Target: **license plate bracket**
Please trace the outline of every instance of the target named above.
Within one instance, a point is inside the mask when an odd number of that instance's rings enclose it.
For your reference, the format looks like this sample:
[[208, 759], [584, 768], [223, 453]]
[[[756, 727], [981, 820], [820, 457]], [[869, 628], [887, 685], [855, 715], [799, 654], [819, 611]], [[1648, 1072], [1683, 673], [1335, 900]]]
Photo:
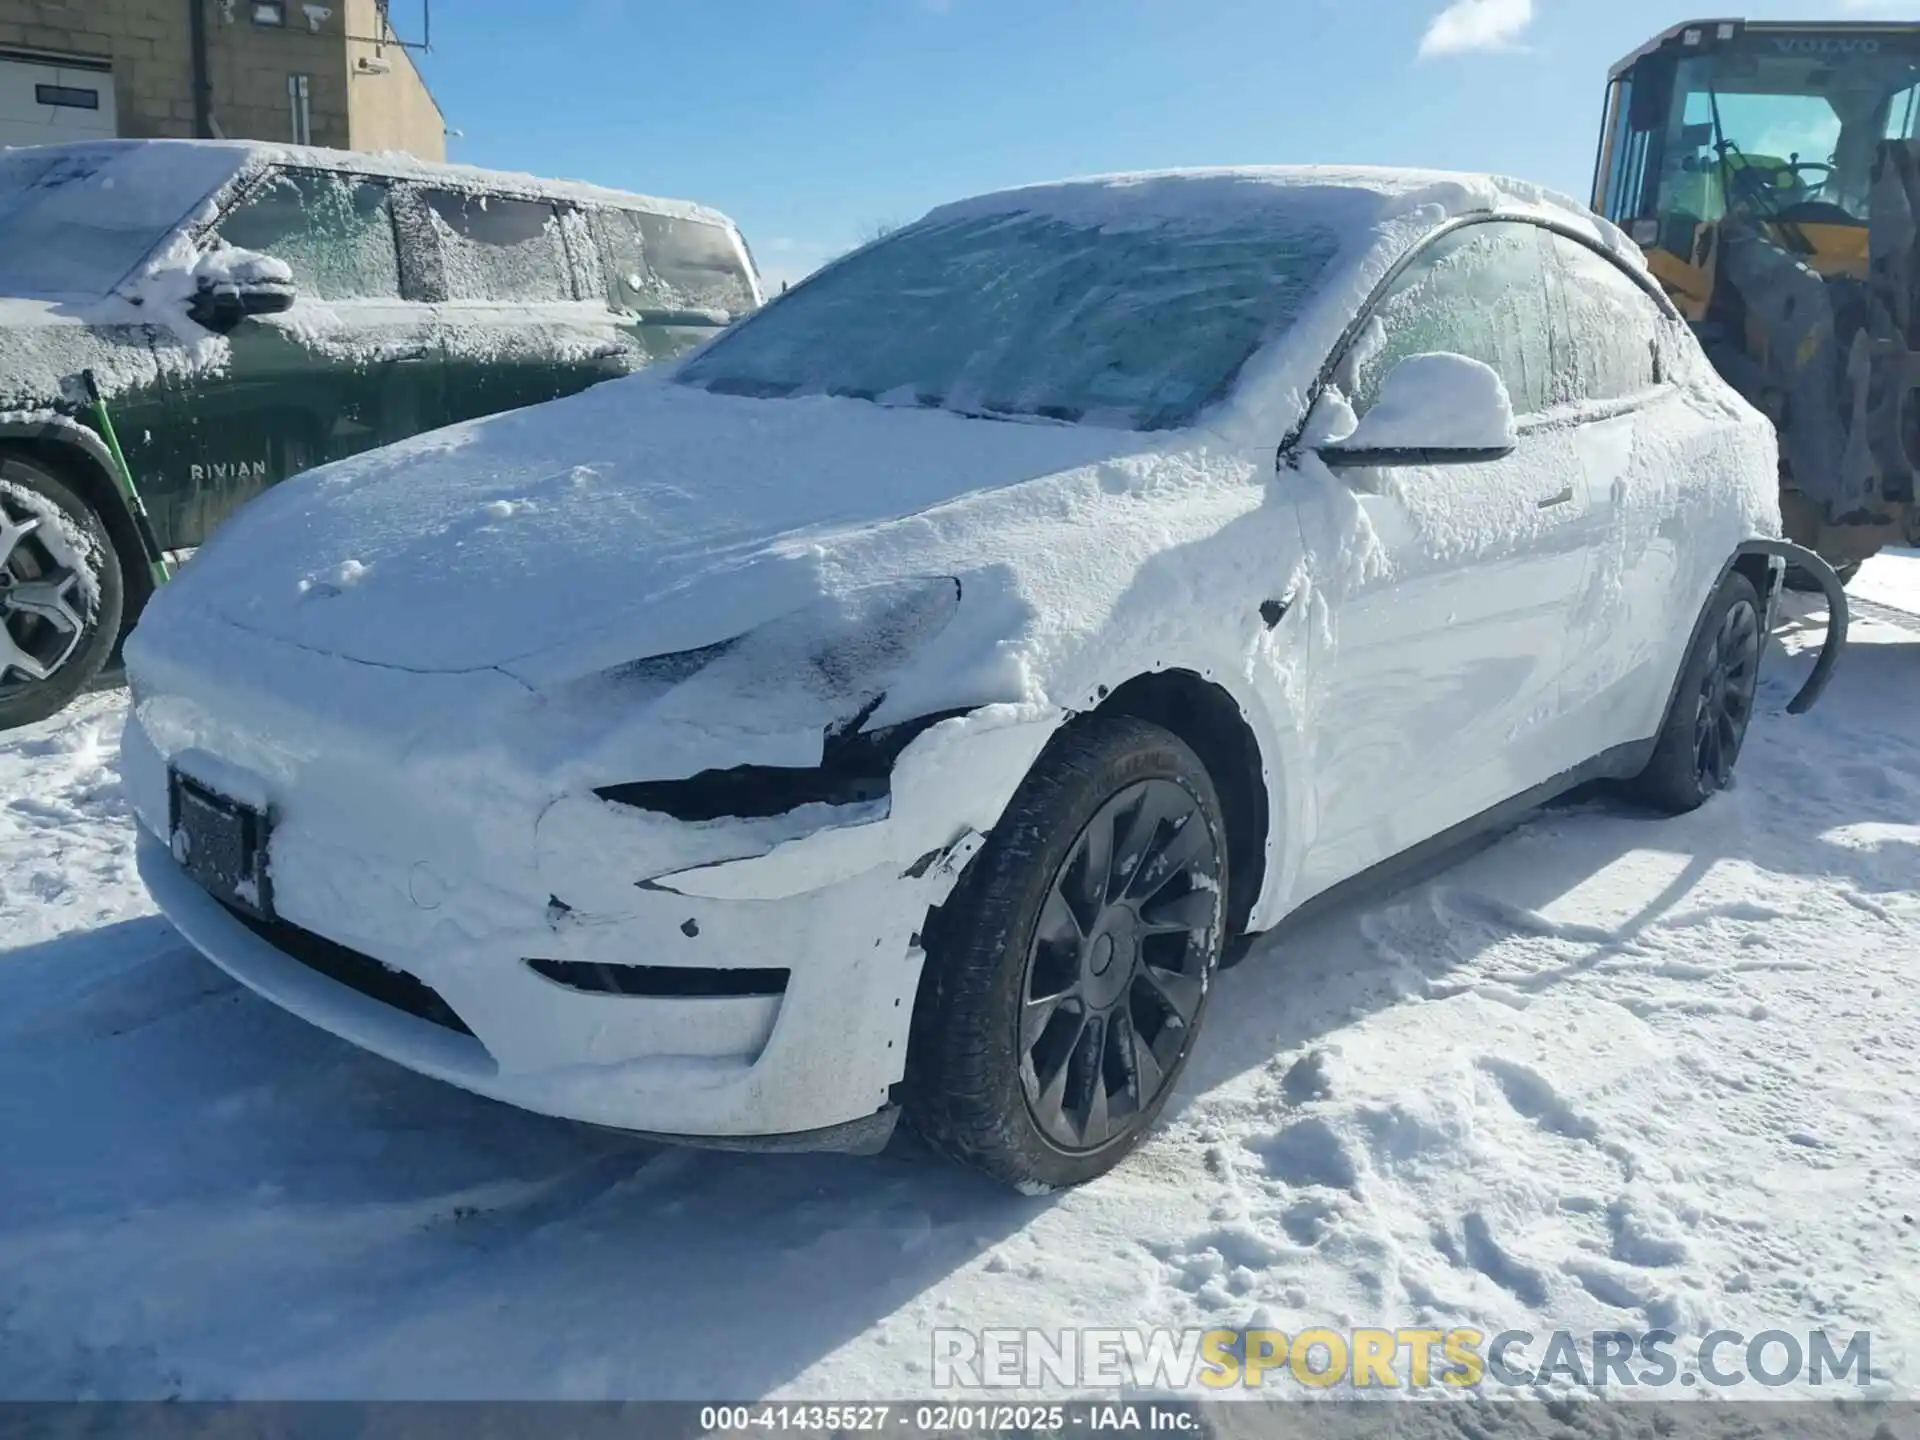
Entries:
[[236, 800], [176, 770], [169, 775], [170, 849], [174, 858], [200, 886], [222, 903], [264, 920], [272, 918], [272, 899], [268, 863], [269, 820], [265, 812]]

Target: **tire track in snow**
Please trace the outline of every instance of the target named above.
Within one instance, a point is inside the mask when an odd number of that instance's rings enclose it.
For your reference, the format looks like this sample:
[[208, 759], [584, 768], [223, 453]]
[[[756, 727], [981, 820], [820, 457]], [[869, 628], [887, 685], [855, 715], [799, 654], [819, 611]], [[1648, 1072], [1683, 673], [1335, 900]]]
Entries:
[[1860, 596], [1850, 595], [1848, 599], [1849, 611], [1920, 636], [1920, 616], [1877, 601]]

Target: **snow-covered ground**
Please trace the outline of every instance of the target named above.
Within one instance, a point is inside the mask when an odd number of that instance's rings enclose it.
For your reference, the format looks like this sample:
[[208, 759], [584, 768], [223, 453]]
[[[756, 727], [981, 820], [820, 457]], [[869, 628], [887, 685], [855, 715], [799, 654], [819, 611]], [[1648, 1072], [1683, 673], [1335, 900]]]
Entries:
[[1851, 595], [1920, 615], [1920, 550], [1891, 550], [1868, 562], [1849, 587]]
[[[1560, 807], [1427, 883], [1268, 944], [1223, 980], [1202, 1047], [1166, 1125], [1119, 1173], [1074, 1194], [1021, 1199], [904, 1146], [877, 1160], [680, 1152], [509, 1110], [363, 1055], [252, 997], [201, 960], [154, 913], [136, 879], [115, 758], [123, 695], [93, 695], [61, 719], [0, 741], [0, 1396], [925, 1396], [933, 1327], [1470, 1325], [1484, 1330], [1871, 1331], [1875, 1375], [1898, 1394], [1920, 1390], [1920, 632], [1866, 617], [1827, 701], [1803, 720], [1780, 713], [1807, 656], [1775, 658], [1735, 791], [1682, 821], [1657, 821], [1601, 798]], [[1920, 553], [1877, 558], [1857, 583], [1861, 595], [1920, 612]], [[1782, 641], [1798, 650], [1817, 626], [1789, 619]]]

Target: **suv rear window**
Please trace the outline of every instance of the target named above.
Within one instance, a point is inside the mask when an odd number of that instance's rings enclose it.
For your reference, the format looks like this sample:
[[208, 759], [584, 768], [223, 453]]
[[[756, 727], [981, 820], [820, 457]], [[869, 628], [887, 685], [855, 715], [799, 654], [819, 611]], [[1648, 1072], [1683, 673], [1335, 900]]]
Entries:
[[387, 185], [369, 179], [317, 172], [280, 172], [269, 177], [218, 224], [217, 233], [230, 244], [272, 256], [289, 265], [300, 293], [322, 300], [395, 299], [401, 296], [400, 274]]
[[428, 190], [423, 193], [444, 261], [447, 299], [454, 300], [489, 300], [516, 303], [568, 301], [575, 297], [558, 214], [552, 203], [474, 193]]
[[755, 307], [752, 283], [734, 235], [728, 228], [702, 221], [669, 217], [643, 211], [604, 210], [594, 213], [593, 226], [602, 248], [612, 302], [622, 310], [717, 310], [738, 317]]

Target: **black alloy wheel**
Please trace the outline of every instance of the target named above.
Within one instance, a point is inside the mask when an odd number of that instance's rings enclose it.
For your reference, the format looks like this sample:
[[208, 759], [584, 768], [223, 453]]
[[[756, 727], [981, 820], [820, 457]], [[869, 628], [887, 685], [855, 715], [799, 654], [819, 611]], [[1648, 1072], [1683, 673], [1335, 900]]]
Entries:
[[1741, 596], [1728, 607], [1710, 644], [1705, 671], [1695, 698], [1694, 739], [1694, 779], [1705, 794], [1725, 789], [1732, 779], [1733, 768], [1752, 717], [1757, 686], [1760, 652], [1760, 621], [1756, 606]]
[[1020, 1078], [1030, 1115], [1050, 1140], [1067, 1151], [1095, 1150], [1159, 1100], [1186, 1052], [1208, 985], [1207, 936], [1218, 925], [1220, 857], [1196, 795], [1171, 780], [1142, 781], [1114, 795], [1095, 813], [1053, 878], [1028, 950], [1019, 1023]]
[[1169, 1100], [1195, 1045], [1224, 947], [1229, 873], [1226, 829], [1213, 781], [1193, 751], [1170, 732], [1140, 719], [1093, 717], [1073, 721], [1050, 741], [951, 896], [929, 921], [927, 959], [914, 1012], [904, 1091], [907, 1119], [937, 1150], [1027, 1191], [1075, 1185], [1109, 1171], [1139, 1142]]
[[1626, 787], [1638, 798], [1672, 815], [1690, 811], [1729, 786], [1754, 714], [1764, 641], [1761, 600], [1751, 580], [1737, 571], [1728, 572], [1702, 614], [1676, 683], [1666, 717], [1645, 770]]

